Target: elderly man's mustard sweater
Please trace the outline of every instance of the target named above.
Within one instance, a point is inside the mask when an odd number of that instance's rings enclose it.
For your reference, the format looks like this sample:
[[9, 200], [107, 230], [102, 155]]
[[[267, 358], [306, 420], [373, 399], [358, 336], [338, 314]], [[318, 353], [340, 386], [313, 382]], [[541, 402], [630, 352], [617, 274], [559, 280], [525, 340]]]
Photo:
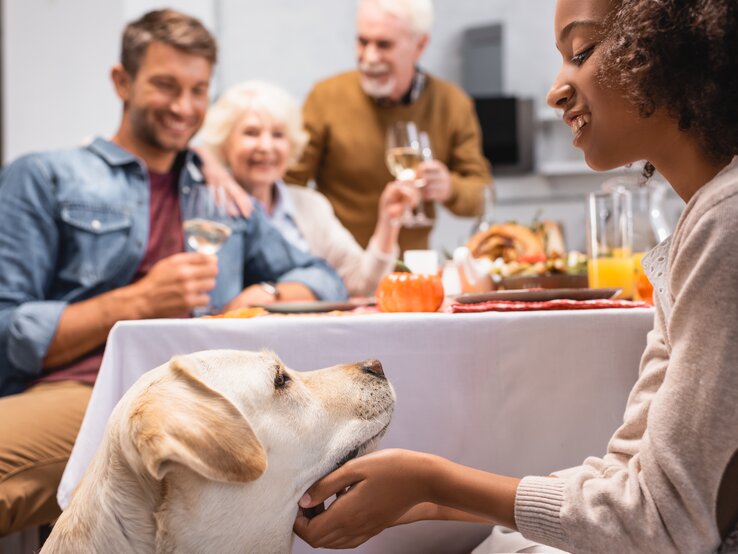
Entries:
[[[457, 86], [428, 75], [426, 85], [417, 100], [408, 105], [380, 106], [364, 93], [360, 85], [358, 72], [352, 71], [335, 76], [317, 84], [307, 98], [304, 107], [305, 126], [310, 135], [310, 141], [299, 163], [287, 174], [286, 181], [305, 185], [310, 178], [315, 179], [318, 190], [329, 199], [339, 220], [355, 237], [362, 246], [366, 247], [377, 222], [379, 197], [386, 184], [394, 179], [385, 162], [385, 138], [387, 125], [396, 121], [414, 121], [419, 130], [428, 132], [434, 157], [446, 164], [451, 173], [453, 195], [446, 205], [455, 215], [478, 215], [482, 209], [483, 188], [491, 179], [487, 163], [481, 152], [481, 132], [472, 102]], [[401, 248], [427, 248], [429, 229], [402, 230], [400, 238]], [[430, 205], [426, 213], [434, 214], [434, 208]]]

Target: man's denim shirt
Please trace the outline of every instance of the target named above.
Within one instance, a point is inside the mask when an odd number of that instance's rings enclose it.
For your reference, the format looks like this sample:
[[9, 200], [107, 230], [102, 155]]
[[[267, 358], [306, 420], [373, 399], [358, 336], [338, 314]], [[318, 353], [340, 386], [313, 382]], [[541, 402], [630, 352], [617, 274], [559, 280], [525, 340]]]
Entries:
[[[149, 230], [149, 179], [143, 162], [107, 140], [97, 139], [87, 147], [70, 150], [27, 155], [10, 164], [0, 175], [0, 396], [17, 393], [42, 372], [42, 361], [55, 334], [60, 317], [66, 306], [130, 284], [145, 252]], [[216, 287], [211, 294], [212, 306], [221, 307], [251, 284], [267, 281], [303, 283], [320, 299], [345, 300], [347, 293], [340, 279], [325, 261], [292, 247], [269, 223], [260, 210], [254, 210], [248, 219], [232, 219], [233, 232], [219, 252], [219, 271]], [[194, 152], [185, 152], [179, 182], [180, 201], [183, 206], [193, 186], [203, 186], [198, 160]]]

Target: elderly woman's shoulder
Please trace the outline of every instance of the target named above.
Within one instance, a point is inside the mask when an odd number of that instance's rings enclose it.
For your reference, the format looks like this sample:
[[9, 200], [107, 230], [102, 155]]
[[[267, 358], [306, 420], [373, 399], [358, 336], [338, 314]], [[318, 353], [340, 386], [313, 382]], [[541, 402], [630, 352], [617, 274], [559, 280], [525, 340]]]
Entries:
[[333, 209], [328, 199], [321, 193], [305, 186], [295, 185], [286, 185], [289, 191], [290, 197], [298, 211], [303, 211], [307, 210], [314, 211], [318, 211], [322, 213], [328, 212], [333, 213]]

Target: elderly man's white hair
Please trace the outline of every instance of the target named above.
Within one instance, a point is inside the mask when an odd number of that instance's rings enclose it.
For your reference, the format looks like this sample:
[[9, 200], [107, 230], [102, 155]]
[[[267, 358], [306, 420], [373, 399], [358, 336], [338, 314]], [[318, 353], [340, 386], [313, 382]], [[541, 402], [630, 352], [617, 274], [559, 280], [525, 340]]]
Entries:
[[409, 22], [412, 30], [417, 35], [422, 35], [430, 33], [433, 20], [433, 8], [431, 0], [358, 0], [359, 7], [365, 4], [373, 4], [382, 11], [396, 16]]

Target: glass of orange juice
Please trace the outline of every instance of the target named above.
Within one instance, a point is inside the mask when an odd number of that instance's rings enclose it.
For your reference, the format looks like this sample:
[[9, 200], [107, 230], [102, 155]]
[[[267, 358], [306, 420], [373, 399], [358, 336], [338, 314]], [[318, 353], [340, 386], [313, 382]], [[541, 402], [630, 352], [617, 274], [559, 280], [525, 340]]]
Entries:
[[621, 288], [619, 298], [632, 299], [634, 295], [634, 259], [632, 249], [632, 204], [630, 191], [619, 188], [608, 192], [593, 192], [588, 195], [586, 224], [588, 264], [588, 280], [590, 288]]
[[638, 252], [633, 255], [634, 271], [634, 299], [641, 300], [650, 304], [653, 304], [653, 286], [643, 270], [642, 263], [642, 259], [646, 254], [648, 252]]

